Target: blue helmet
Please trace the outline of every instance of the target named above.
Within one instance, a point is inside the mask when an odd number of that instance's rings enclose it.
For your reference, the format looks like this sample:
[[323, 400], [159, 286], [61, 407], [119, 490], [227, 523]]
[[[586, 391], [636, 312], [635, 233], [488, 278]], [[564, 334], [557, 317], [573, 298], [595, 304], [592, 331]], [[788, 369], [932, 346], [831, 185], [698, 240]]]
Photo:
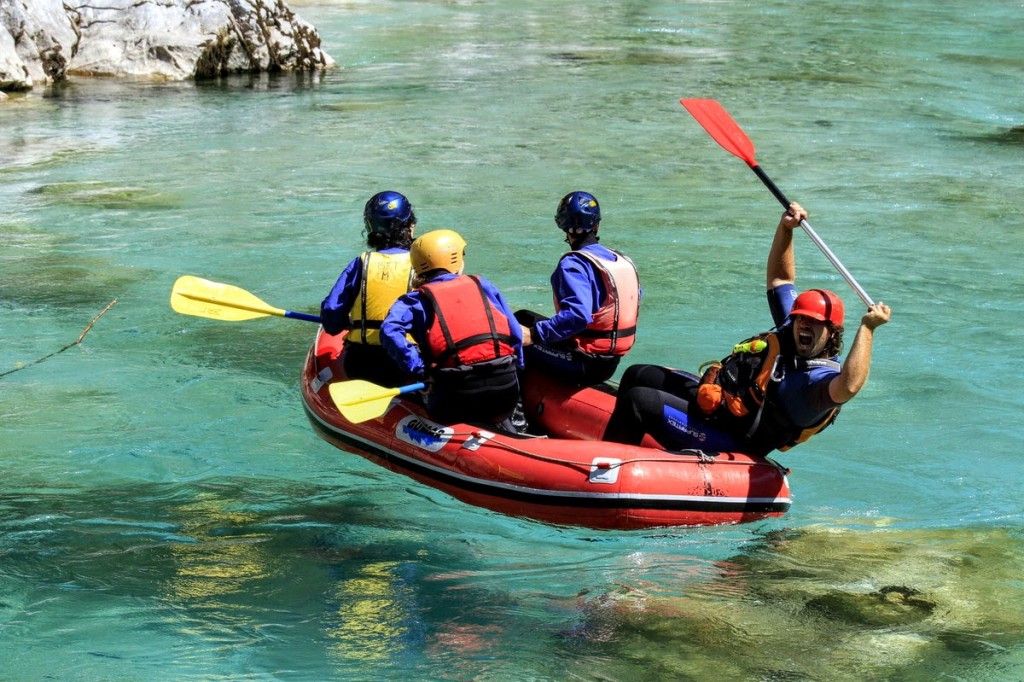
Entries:
[[566, 195], [559, 204], [556, 212], [555, 219], [556, 224], [559, 228], [568, 233], [580, 234], [590, 232], [597, 227], [601, 219], [600, 207], [596, 199], [592, 194], [581, 191], [575, 191]]
[[379, 233], [391, 233], [394, 229], [403, 227], [416, 222], [413, 206], [410, 201], [400, 193], [392, 191], [385, 191], [374, 195], [366, 202], [364, 210], [364, 224], [368, 234]]

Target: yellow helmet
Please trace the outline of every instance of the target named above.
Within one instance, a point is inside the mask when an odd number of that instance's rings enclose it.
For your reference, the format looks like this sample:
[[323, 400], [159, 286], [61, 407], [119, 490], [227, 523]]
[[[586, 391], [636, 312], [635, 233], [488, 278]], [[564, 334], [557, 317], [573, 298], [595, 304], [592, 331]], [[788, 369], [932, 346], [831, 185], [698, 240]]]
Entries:
[[409, 254], [412, 265], [417, 275], [421, 275], [436, 269], [443, 269], [454, 274], [461, 273], [463, 266], [463, 259], [466, 242], [458, 233], [452, 230], [443, 229], [429, 232], [417, 238], [411, 245]]

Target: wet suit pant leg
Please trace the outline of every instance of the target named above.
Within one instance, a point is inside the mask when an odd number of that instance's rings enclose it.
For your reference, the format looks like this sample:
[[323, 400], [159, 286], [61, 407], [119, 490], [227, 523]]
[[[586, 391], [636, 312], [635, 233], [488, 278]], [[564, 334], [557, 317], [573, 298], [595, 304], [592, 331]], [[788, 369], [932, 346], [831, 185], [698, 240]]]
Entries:
[[630, 444], [639, 444], [648, 433], [664, 447], [674, 449], [738, 450], [736, 439], [710, 428], [698, 415], [691, 414], [691, 405], [695, 405], [697, 383], [690, 377], [667, 368], [653, 365], [634, 365], [627, 370], [622, 379], [615, 407], [603, 439]]

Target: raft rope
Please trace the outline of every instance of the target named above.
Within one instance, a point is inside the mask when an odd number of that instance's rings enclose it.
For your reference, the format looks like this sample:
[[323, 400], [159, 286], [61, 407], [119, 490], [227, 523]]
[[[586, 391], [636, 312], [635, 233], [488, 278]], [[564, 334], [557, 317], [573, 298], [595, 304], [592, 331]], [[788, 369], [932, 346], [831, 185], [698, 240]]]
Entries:
[[[486, 440], [492, 445], [537, 460], [579, 468], [588, 474], [595, 462], [583, 462], [550, 457], [518, 448], [506, 442], [485, 436], [483, 431], [476, 430], [466, 433], [456, 432], [451, 435], [463, 438], [463, 444], [471, 438]], [[608, 462], [608, 468], [616, 468], [629, 464], [663, 462], [677, 462], [679, 456], [691, 455], [695, 457], [698, 464], [724, 464], [748, 466], [756, 466], [762, 462], [743, 462], [727, 460], [721, 460], [699, 449], [687, 449], [678, 451], [671, 457], [645, 457], [623, 460], [617, 463]], [[782, 467], [772, 460], [765, 458], [763, 462], [787, 474], [789, 470]]]
[[75, 341], [68, 344], [56, 351], [50, 353], [30, 363], [17, 363], [16, 367], [0, 374], [0, 378], [6, 376], [15, 372], [40, 363], [81, 343], [84, 338], [99, 318], [109, 310], [117, 303], [117, 299], [115, 298], [91, 320]]

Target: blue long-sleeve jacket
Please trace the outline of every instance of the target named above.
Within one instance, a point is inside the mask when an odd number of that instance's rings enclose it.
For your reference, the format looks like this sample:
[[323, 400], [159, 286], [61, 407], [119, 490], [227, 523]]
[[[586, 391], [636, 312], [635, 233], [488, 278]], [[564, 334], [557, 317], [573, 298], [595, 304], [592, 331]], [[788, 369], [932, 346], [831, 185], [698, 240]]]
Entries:
[[[595, 270], [595, 266], [584, 257], [570, 253], [560, 260], [550, 279], [553, 293], [558, 309], [553, 316], [536, 324], [532, 331], [534, 343], [550, 345], [577, 335], [586, 329], [593, 320], [593, 316], [601, 307], [606, 295], [606, 290], [601, 275]], [[580, 249], [606, 260], [617, 260], [617, 256], [607, 248], [594, 241], [583, 245]]]
[[[427, 332], [434, 320], [434, 313], [426, 298], [420, 290], [414, 290], [399, 298], [392, 306], [381, 327], [381, 336], [382, 344], [391, 358], [415, 378], [422, 379], [426, 374], [425, 364], [417, 344], [425, 345]], [[484, 291], [494, 306], [502, 312], [508, 319], [519, 366], [523, 366], [522, 339], [521, 330], [509, 305], [495, 286], [483, 277], [477, 276]], [[445, 273], [430, 281], [434, 282], [444, 282], [463, 275]], [[412, 336], [416, 343], [410, 343], [406, 335]]]

